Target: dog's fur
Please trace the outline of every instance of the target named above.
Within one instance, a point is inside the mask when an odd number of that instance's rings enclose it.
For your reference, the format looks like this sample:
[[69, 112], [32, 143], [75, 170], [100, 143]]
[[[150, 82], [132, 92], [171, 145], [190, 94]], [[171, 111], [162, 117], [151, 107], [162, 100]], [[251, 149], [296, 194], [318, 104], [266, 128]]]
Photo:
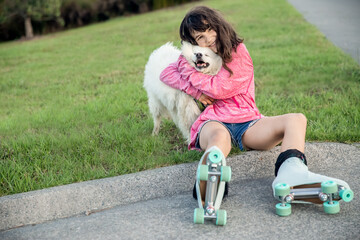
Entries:
[[[181, 91], [170, 87], [160, 81], [159, 77], [162, 71], [171, 63], [176, 62], [181, 53], [180, 50], [173, 46], [171, 42], [166, 44], [157, 49], [151, 54], [145, 67], [144, 86], [147, 92], [149, 109], [153, 117], [154, 122], [153, 135], [157, 135], [160, 129], [161, 119], [164, 116], [170, 116], [189, 144], [190, 141], [190, 127], [200, 114], [200, 111], [197, 104], [192, 97]], [[222, 59], [209, 48], [203, 48], [198, 46], [194, 46], [187, 42], [183, 42], [182, 47], [182, 54], [190, 64], [192, 66], [197, 70], [205, 74], [216, 75], [222, 65]]]

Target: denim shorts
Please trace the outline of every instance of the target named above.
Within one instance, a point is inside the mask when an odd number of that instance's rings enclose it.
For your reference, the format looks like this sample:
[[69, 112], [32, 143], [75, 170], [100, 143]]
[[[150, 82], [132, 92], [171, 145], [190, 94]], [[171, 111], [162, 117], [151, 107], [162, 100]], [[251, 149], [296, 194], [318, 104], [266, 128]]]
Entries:
[[257, 120], [252, 120], [247, 122], [241, 123], [226, 123], [215, 120], [209, 120], [204, 123], [201, 127], [198, 133], [196, 140], [195, 147], [199, 149], [201, 149], [199, 140], [200, 134], [201, 131], [203, 127], [207, 122], [214, 121], [221, 123], [229, 131], [231, 138], [232, 144], [237, 147], [242, 151], [244, 151], [244, 149], [242, 143], [242, 137], [244, 133], [260, 119], [255, 119]]

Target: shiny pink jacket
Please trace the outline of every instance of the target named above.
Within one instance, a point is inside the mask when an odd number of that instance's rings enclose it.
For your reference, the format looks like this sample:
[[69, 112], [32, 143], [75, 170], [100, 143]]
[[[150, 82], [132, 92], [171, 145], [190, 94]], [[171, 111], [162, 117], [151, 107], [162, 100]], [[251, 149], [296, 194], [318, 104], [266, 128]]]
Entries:
[[232, 61], [226, 65], [234, 72], [230, 77], [230, 73], [222, 67], [218, 74], [214, 76], [206, 75], [196, 71], [187, 61], [183, 56], [180, 56], [176, 62], [169, 65], [160, 75], [160, 80], [171, 87], [181, 90], [197, 99], [201, 96], [201, 92], [217, 100], [212, 105], [208, 105], [191, 127], [191, 142], [188, 149], [195, 149], [195, 143], [198, 132], [206, 120], [216, 120], [228, 123], [241, 123], [261, 118], [263, 117], [257, 108], [255, 102], [255, 90], [253, 64], [245, 45], [242, 42], [232, 54]]

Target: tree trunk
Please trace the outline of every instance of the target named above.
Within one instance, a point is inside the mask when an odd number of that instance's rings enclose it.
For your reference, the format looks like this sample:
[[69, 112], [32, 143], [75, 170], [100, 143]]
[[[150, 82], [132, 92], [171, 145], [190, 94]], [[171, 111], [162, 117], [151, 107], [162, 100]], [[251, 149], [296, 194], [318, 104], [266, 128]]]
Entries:
[[147, 2], [143, 2], [139, 4], [139, 13], [144, 13], [149, 11], [149, 7]]
[[25, 27], [26, 39], [32, 39], [34, 37], [33, 32], [33, 30], [31, 22], [31, 18], [27, 16], [25, 19]]

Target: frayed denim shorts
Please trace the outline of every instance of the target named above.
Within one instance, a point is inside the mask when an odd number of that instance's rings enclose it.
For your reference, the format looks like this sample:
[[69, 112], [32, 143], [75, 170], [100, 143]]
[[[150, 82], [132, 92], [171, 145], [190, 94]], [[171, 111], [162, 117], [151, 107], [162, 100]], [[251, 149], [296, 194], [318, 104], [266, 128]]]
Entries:
[[231, 138], [232, 144], [237, 147], [242, 151], [244, 151], [244, 149], [242, 143], [242, 137], [244, 133], [260, 119], [255, 119], [257, 120], [254, 120], [242, 123], [226, 123], [215, 120], [209, 120], [204, 123], [201, 127], [198, 133], [196, 140], [195, 147], [201, 150], [199, 139], [201, 130], [205, 124], [211, 121], [215, 121], [221, 123], [229, 131]]

